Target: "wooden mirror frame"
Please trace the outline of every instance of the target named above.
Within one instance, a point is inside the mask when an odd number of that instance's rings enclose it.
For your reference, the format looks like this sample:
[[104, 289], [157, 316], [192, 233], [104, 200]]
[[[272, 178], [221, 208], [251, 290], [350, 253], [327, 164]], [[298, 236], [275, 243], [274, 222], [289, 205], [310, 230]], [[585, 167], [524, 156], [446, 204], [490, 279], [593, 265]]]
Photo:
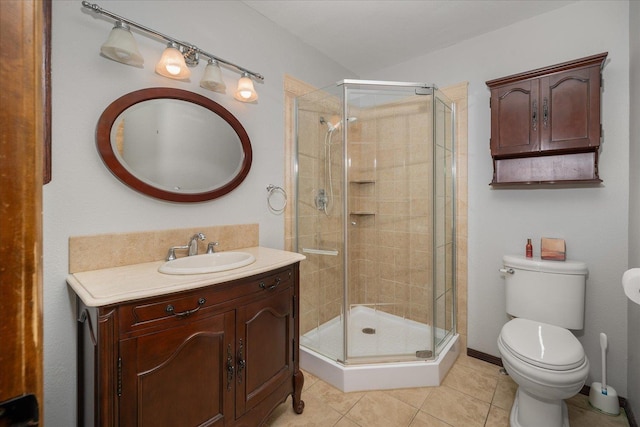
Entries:
[[[250, 169], [252, 161], [252, 150], [249, 136], [239, 121], [224, 107], [208, 98], [195, 93], [179, 89], [159, 87], [139, 90], [127, 94], [117, 99], [108, 106], [102, 114], [98, 122], [96, 132], [96, 140], [99, 153], [108, 169], [121, 181], [128, 186], [141, 193], [159, 199], [176, 202], [198, 202], [210, 200], [223, 196], [237, 187], [246, 177]], [[244, 156], [239, 172], [228, 182], [221, 186], [210, 190], [198, 193], [184, 193], [168, 191], [154, 186], [133, 175], [120, 161], [114, 151], [111, 139], [112, 128], [119, 115], [128, 108], [140, 102], [162, 98], [186, 101], [203, 107], [222, 118], [234, 129], [240, 140]]]

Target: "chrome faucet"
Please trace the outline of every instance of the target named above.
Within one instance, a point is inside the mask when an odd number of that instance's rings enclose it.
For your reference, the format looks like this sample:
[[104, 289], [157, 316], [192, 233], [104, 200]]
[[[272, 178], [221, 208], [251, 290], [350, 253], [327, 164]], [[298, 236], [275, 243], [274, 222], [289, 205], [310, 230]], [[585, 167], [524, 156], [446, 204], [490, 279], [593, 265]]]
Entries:
[[215, 241], [217, 242], [209, 242], [208, 244], [206, 253], [208, 254], [212, 254], [215, 253], [215, 246], [219, 246], [219, 242]]
[[198, 240], [200, 240], [204, 241], [206, 237], [203, 233], [199, 232], [199, 233], [194, 234], [191, 238], [188, 245], [189, 246], [188, 251], [188, 256], [198, 255]]
[[193, 235], [190, 239], [187, 245], [174, 246], [169, 248], [168, 253], [166, 259], [167, 261], [171, 261], [176, 259], [175, 250], [178, 249], [184, 249], [188, 250], [188, 256], [198, 255], [198, 240], [205, 240], [206, 236], [200, 232]]

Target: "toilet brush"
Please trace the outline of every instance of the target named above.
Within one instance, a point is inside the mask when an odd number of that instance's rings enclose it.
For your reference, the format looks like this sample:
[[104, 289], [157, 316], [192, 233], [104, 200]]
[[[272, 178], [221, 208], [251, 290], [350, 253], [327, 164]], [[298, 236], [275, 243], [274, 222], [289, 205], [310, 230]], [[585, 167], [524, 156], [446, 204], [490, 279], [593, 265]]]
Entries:
[[609, 415], [618, 415], [620, 410], [617, 393], [614, 388], [606, 385], [606, 361], [607, 337], [605, 333], [600, 333], [600, 344], [602, 356], [602, 383], [598, 382], [593, 382], [591, 386], [589, 397], [589, 403], [595, 408]]

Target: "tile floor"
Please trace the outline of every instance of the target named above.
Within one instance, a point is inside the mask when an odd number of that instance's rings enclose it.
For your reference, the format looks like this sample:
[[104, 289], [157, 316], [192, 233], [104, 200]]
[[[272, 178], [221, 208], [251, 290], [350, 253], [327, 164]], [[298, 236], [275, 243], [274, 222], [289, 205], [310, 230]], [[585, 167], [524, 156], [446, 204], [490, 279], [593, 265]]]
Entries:
[[[302, 397], [305, 402], [305, 411], [299, 416], [292, 410], [290, 398], [276, 409], [265, 425], [271, 427], [307, 426], [320, 427], [476, 427], [509, 427], [509, 413], [517, 386], [509, 377], [500, 374], [499, 367], [462, 354], [445, 378], [441, 386], [396, 390], [343, 393], [314, 376], [305, 372], [305, 381]], [[579, 395], [567, 401], [571, 427], [629, 427], [624, 413], [616, 417], [604, 415], [590, 408], [587, 396]]]

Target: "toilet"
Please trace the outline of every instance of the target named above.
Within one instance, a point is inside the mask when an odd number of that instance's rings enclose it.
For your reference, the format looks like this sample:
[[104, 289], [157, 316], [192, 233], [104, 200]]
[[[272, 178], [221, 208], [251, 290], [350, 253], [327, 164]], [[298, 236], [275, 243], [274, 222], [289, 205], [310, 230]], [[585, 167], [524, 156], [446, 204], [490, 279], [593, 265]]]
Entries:
[[581, 344], [569, 329], [581, 330], [584, 325], [584, 314], [586, 279], [588, 272], [586, 264], [578, 261], [554, 261], [506, 255], [502, 258], [504, 268], [500, 270], [505, 277], [506, 311], [512, 319], [503, 326], [498, 339], [498, 346], [505, 370], [518, 385], [510, 416], [510, 427], [569, 427], [567, 407], [564, 400], [576, 395], [584, 385], [589, 372], [589, 363]]

